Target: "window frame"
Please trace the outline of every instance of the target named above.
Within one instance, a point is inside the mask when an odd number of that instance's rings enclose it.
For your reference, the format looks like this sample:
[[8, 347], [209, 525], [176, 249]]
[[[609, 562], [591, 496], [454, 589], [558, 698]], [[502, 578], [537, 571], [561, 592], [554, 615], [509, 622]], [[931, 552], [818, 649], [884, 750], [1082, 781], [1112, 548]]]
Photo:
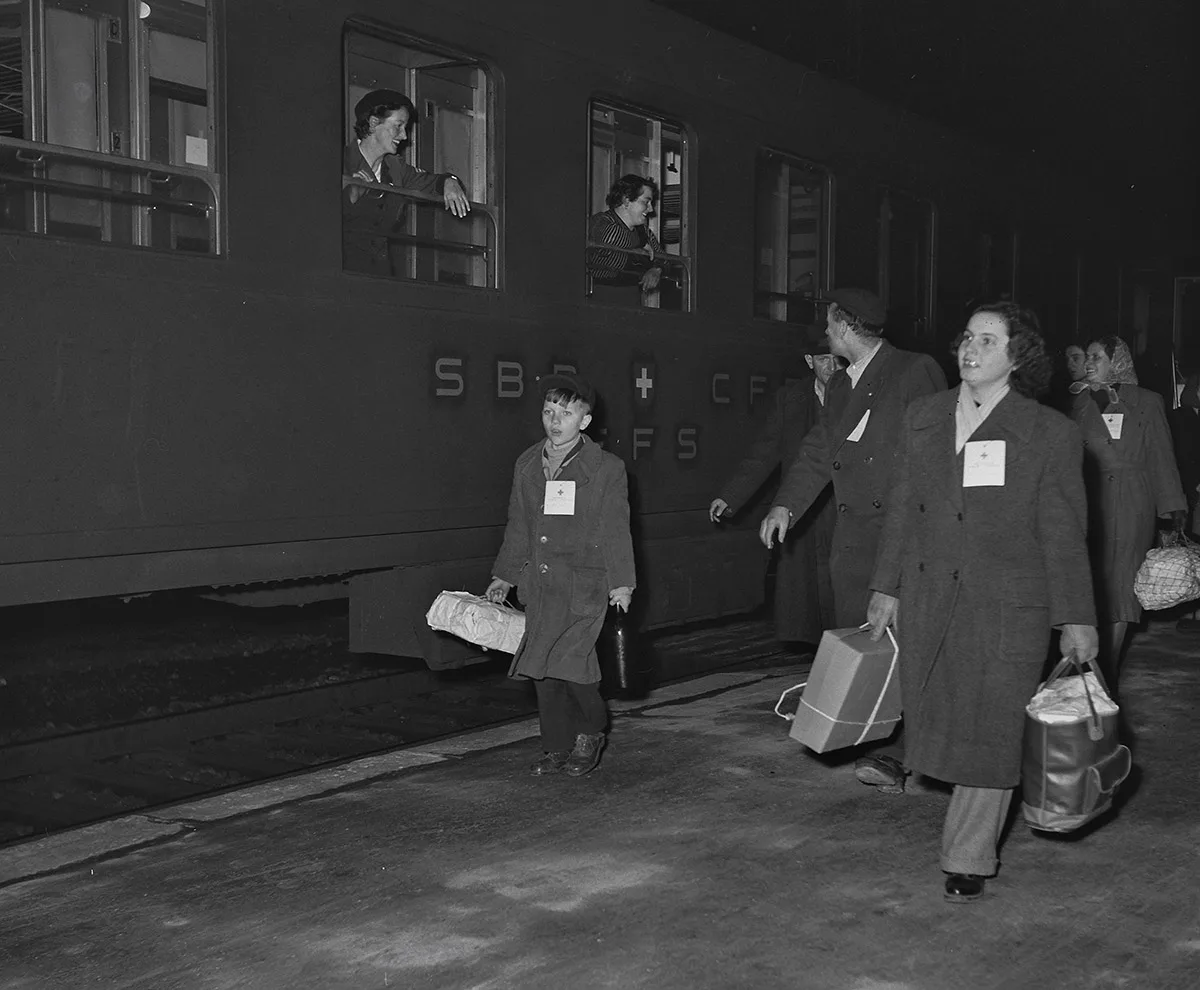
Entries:
[[[760, 166], [770, 157], [781, 159], [792, 165], [823, 175], [823, 204], [822, 219], [818, 226], [823, 248], [821, 255], [817, 289], [813, 296], [814, 306], [823, 294], [828, 292], [835, 283], [836, 241], [836, 202], [837, 178], [832, 168], [814, 159], [795, 154], [773, 145], [761, 145], [756, 152], [754, 160], [754, 198], [753, 251], [750, 285], [751, 289], [751, 318], [769, 325], [778, 325], [786, 327], [804, 327], [812, 324], [777, 319], [759, 314], [756, 309], [760, 292], [758, 284], [758, 261], [761, 242], [757, 219], [757, 208], [761, 171]], [[785, 299], [790, 298], [789, 294], [784, 294]], [[785, 226], [790, 217], [785, 217]]]
[[[8, 177], [15, 186], [33, 190], [31, 218], [24, 228], [0, 228], [0, 235], [24, 236], [188, 258], [223, 258], [227, 255], [224, 201], [224, 142], [219, 50], [223, 39], [220, 0], [205, 0], [205, 63], [206, 81], [205, 132], [208, 145], [207, 166], [169, 164], [150, 159], [150, 93], [148, 29], [144, 50], [139, 42], [137, 57], [124, 80], [128, 102], [128, 132], [123, 143], [137, 155], [112, 151], [112, 135], [119, 132], [109, 129], [109, 151], [99, 151], [52, 143], [47, 138], [51, 108], [47, 106], [47, 71], [46, 14], [48, 8], [88, 13], [88, 3], [27, 0], [22, 7], [26, 25], [22, 41], [23, 111], [27, 138], [0, 137], [0, 153], [9, 150], [18, 162], [40, 172], [55, 166], [77, 166], [130, 176], [132, 189], [123, 189], [111, 183], [94, 185], [60, 182], [46, 176]], [[48, 196], [54, 195], [56, 187], [61, 194], [77, 194], [84, 188], [95, 188], [94, 199], [105, 212], [118, 202], [131, 209], [131, 234], [129, 242], [79, 237], [49, 230]], [[151, 238], [152, 211], [156, 206], [177, 208], [208, 219], [209, 250], [202, 252], [154, 244]], [[212, 202], [162, 199], [153, 186], [180, 179], [198, 181], [206, 187]], [[128, 32], [130, 20], [117, 22]], [[127, 9], [130, 17], [136, 12], [130, 4]], [[97, 18], [114, 16], [100, 11]]]
[[938, 233], [940, 213], [936, 201], [898, 186], [884, 185], [879, 188], [879, 213], [877, 291], [885, 307], [891, 309], [891, 206], [893, 194], [923, 207], [925, 247], [924, 260], [926, 267], [921, 288], [924, 294], [923, 304], [919, 317], [922, 324], [917, 335], [919, 339], [932, 339], [936, 332], [938, 273]]
[[[619, 306], [639, 311], [652, 310], [682, 315], [695, 313], [696, 260], [694, 225], [694, 164], [696, 140], [693, 128], [680, 118], [647, 106], [612, 97], [604, 93], [593, 93], [588, 97], [584, 116], [586, 131], [586, 172], [584, 217], [589, 219], [593, 214], [592, 196], [595, 180], [593, 150], [593, 114], [598, 105], [609, 110], [637, 115], [657, 123], [675, 128], [679, 135], [681, 161], [680, 178], [680, 253], [676, 255], [667, 254], [678, 261], [685, 277], [680, 308], [663, 310], [659, 307], [642, 305]], [[585, 223], [585, 254], [583, 273], [584, 301], [598, 305], [592, 294], [591, 281], [586, 265], [586, 253], [588, 245], [588, 224]], [[665, 189], [661, 174], [661, 148], [657, 173], [650, 176], [658, 183], [660, 203]], [[661, 218], [657, 209], [655, 219], [660, 221], [656, 234], [661, 244]], [[605, 308], [612, 308], [612, 303], [605, 303]]]
[[[492, 202], [471, 201], [471, 215], [478, 214], [491, 224], [495, 258], [489, 265], [491, 274], [484, 284], [469, 284], [401, 275], [385, 275], [346, 268], [344, 250], [339, 252], [339, 272], [344, 275], [370, 278], [377, 281], [434, 286], [447, 290], [460, 290], [474, 293], [503, 291], [505, 287], [504, 189], [501, 148], [503, 138], [502, 103], [502, 78], [498, 68], [491, 58], [408, 31], [386, 22], [367, 17], [350, 16], [341, 23], [342, 64], [341, 68], [342, 118], [342, 142], [354, 131], [349, 102], [351, 62], [350, 39], [352, 32], [381, 42], [475, 65], [483, 72], [486, 80], [485, 107], [485, 151], [483, 157], [484, 181]], [[441, 197], [390, 187], [390, 194], [414, 201], [443, 204]], [[402, 91], [417, 105], [418, 114], [423, 115], [410, 77], [422, 67], [406, 67], [397, 63], [397, 68], [403, 68], [407, 81]], [[410, 137], [403, 160], [412, 166], [409, 156], [420, 144]]]

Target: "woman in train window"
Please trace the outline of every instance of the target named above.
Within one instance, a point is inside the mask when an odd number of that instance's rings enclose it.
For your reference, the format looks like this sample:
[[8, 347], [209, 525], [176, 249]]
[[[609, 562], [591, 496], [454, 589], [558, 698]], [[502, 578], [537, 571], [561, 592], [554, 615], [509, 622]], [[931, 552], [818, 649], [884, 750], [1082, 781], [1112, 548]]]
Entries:
[[1118, 337], [1107, 336], [1091, 342], [1086, 351], [1083, 380], [1071, 385], [1074, 396], [1071, 413], [1083, 436], [1085, 449], [1084, 472], [1089, 501], [1089, 542], [1099, 618], [1104, 631], [1101, 640], [1101, 661], [1110, 687], [1115, 690], [1129, 623], [1139, 621], [1142, 611], [1133, 591], [1135, 575], [1155, 541], [1156, 516], [1171, 517], [1177, 530], [1184, 527], [1187, 506], [1174, 457], [1173, 445], [1162, 399], [1154, 392], [1140, 388], [1129, 347]]
[[376, 90], [366, 94], [355, 106], [354, 130], [357, 137], [345, 148], [343, 158], [343, 265], [345, 269], [383, 275], [404, 274], [395, 270], [388, 235], [402, 232], [408, 201], [405, 197], [353, 184], [347, 180], [360, 180], [443, 197], [445, 209], [460, 219], [470, 213], [470, 203], [460, 179], [451, 173], [428, 173], [409, 164], [399, 156], [400, 148], [407, 140], [409, 127], [417, 122], [417, 113], [411, 100], [403, 94], [392, 90]]
[[666, 255], [647, 223], [658, 197], [658, 186], [652, 178], [627, 173], [614, 183], [605, 199], [609, 209], [590, 217], [587, 257], [587, 266], [592, 296], [630, 305], [640, 305], [642, 294], [656, 291], [663, 272], [662, 262]]

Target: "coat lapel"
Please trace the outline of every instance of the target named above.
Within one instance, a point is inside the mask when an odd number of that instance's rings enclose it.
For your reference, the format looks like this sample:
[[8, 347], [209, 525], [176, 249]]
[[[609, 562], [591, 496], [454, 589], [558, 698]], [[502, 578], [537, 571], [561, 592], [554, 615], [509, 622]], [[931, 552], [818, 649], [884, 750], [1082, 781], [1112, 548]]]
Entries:
[[963, 510], [962, 484], [962, 458], [955, 453], [955, 414], [957, 399], [957, 388], [939, 394], [939, 402], [927, 404], [914, 417], [911, 427], [922, 436], [920, 448], [923, 455], [921, 459], [928, 468], [930, 477], [953, 479], [953, 483], [946, 485], [946, 497], [957, 513]]

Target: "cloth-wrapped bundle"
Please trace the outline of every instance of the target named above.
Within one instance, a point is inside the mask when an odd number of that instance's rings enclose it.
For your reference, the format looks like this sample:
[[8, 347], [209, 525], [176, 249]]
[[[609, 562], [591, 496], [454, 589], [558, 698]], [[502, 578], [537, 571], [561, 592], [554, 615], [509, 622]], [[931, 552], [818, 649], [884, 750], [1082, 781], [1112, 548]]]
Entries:
[[[1027, 823], [1038, 831], [1071, 832], [1105, 812], [1111, 805], [1115, 790], [1131, 771], [1130, 751], [1117, 738], [1118, 708], [1109, 696], [1098, 670], [1086, 671], [1074, 658], [1064, 658], [1028, 704], [1024, 742], [1022, 776], [1022, 810]], [[1076, 675], [1063, 677], [1074, 666]]]
[[1167, 538], [1162, 547], [1149, 551], [1135, 578], [1134, 591], [1139, 602], [1145, 609], [1156, 610], [1169, 608], [1200, 598], [1200, 547], [1181, 535]]
[[515, 653], [523, 637], [525, 629], [525, 614], [518, 610], [463, 591], [442, 591], [437, 597], [426, 615], [427, 624], [435, 630], [448, 632], [473, 644], [511, 654]]

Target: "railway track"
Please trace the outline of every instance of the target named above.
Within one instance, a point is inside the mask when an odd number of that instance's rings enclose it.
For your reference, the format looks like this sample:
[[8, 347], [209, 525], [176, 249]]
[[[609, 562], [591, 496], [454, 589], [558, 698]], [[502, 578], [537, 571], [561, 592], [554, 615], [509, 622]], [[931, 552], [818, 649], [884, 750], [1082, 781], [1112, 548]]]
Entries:
[[[537, 710], [529, 683], [507, 679], [502, 662], [456, 672], [452, 676], [421, 670], [384, 674], [169, 714], [0, 746], [0, 847], [123, 814], [187, 800], [256, 782], [530, 716]], [[741, 620], [646, 638], [653, 651], [661, 683], [723, 668], [795, 660], [772, 640], [768, 622]]]

